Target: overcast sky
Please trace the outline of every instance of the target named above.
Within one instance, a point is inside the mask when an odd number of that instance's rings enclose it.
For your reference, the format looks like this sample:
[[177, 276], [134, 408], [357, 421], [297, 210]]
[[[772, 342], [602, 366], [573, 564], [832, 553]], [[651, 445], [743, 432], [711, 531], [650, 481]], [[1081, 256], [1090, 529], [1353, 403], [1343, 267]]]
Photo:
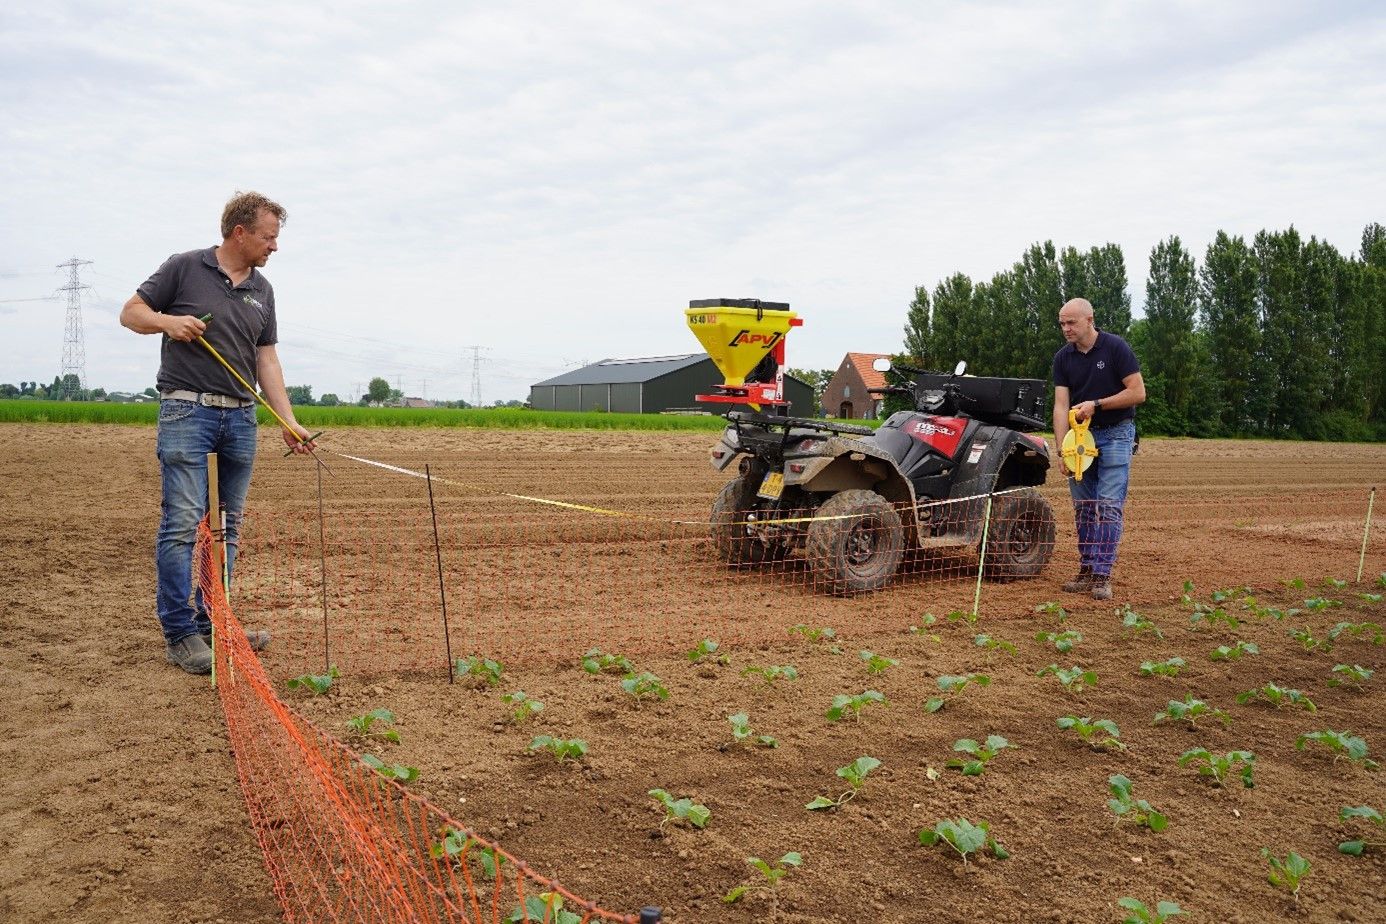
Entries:
[[787, 341], [791, 366], [836, 367], [845, 351], [897, 351], [912, 291], [959, 270], [981, 279], [1011, 265], [1031, 242], [1123, 246], [1138, 307], [1151, 246], [1175, 233], [1199, 256], [1218, 229], [1242, 235], [1290, 225], [1356, 253], [1364, 224], [1386, 218], [1386, 7], [1379, 3], [1154, 3], [1150, 4], [651, 2], [230, 4], [9, 1], [0, 21], [0, 381], [51, 380], [61, 367], [64, 301], [38, 301], [64, 282], [56, 265], [73, 256], [94, 262], [83, 269], [87, 385], [139, 390], [154, 382], [159, 342], [118, 327], [118, 307], [169, 254], [216, 244], [221, 206], [235, 189], [257, 189], [286, 205], [290, 216], [266, 273], [276, 289], [286, 379], [349, 398], [378, 374], [417, 396], [469, 398], [472, 344], [483, 346], [482, 399], [525, 398], [528, 385], [584, 360], [693, 352], [699, 347], [682, 320], [689, 299], [723, 296], [789, 301], [806, 321]]

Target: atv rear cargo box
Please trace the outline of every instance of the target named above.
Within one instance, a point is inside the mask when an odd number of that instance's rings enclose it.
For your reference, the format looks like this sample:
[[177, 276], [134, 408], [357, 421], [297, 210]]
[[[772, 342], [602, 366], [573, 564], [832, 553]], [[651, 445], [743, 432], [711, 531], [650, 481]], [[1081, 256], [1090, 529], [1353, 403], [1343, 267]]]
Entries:
[[1045, 380], [976, 376], [956, 376], [936, 373], [925, 373], [915, 377], [919, 390], [940, 390], [951, 384], [957, 388], [961, 396], [960, 406], [963, 411], [973, 416], [986, 415], [989, 419], [1006, 418], [1019, 429], [1030, 430], [1043, 427], [1047, 400], [1047, 386]]

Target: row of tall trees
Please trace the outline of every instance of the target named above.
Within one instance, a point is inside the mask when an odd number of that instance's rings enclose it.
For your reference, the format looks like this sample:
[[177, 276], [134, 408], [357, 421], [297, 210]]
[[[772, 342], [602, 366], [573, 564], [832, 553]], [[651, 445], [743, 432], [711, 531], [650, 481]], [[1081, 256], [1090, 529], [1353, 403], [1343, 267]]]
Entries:
[[1127, 338], [1140, 359], [1149, 399], [1137, 414], [1143, 433], [1363, 440], [1386, 439], [1386, 228], [1373, 222], [1364, 229], [1359, 253], [1347, 256], [1315, 236], [1305, 241], [1295, 229], [1259, 232], [1251, 241], [1219, 231], [1198, 263], [1177, 235], [1160, 242], [1149, 253], [1144, 317], [1133, 321], [1124, 254], [1118, 245], [1057, 250], [1051, 241], [1032, 245], [1012, 267], [978, 283], [960, 272], [941, 281], [931, 290], [918, 286], [908, 311], [903, 352], [923, 367], [944, 369], [965, 358], [975, 374], [1049, 379], [1053, 354], [1064, 344], [1055, 319], [1062, 302], [1081, 295], [1093, 303], [1099, 328]]

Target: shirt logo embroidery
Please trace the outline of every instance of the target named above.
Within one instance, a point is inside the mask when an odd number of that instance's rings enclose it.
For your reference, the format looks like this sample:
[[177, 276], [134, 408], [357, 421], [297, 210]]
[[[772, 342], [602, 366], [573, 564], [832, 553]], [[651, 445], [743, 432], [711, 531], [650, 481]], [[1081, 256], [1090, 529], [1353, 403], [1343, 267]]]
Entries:
[[1096, 364], [1097, 369], [1101, 370], [1105, 368], [1105, 361], [1099, 360]]
[[[257, 308], [263, 308], [263, 304], [250, 295], [248, 294], [243, 296], [242, 301]], [[1099, 368], [1101, 368], [1101, 364], [1099, 364]]]

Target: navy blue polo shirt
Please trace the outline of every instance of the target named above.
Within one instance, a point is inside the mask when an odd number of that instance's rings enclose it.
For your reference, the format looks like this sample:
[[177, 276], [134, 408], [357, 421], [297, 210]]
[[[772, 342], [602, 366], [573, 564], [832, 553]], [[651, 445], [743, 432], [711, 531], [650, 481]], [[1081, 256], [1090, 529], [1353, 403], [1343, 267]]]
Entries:
[[[1141, 370], [1137, 357], [1122, 337], [1099, 330], [1097, 340], [1087, 353], [1080, 352], [1073, 343], [1067, 343], [1056, 353], [1053, 363], [1053, 380], [1056, 387], [1065, 387], [1069, 389], [1071, 407], [1086, 401], [1111, 397], [1124, 390], [1123, 379]], [[1104, 408], [1093, 417], [1093, 426], [1107, 426], [1135, 417], [1134, 407], [1109, 410]]]
[[[213, 315], [203, 336], [250, 384], [256, 385], [256, 349], [277, 343], [277, 327], [273, 287], [255, 267], [241, 284], [234, 286], [218, 264], [215, 247], [172, 255], [136, 292], [153, 311], [173, 315]], [[254, 398], [201, 344], [176, 341], [164, 335], [161, 345], [161, 362], [156, 381], [158, 391], [183, 390], [212, 393], [248, 399]]]

